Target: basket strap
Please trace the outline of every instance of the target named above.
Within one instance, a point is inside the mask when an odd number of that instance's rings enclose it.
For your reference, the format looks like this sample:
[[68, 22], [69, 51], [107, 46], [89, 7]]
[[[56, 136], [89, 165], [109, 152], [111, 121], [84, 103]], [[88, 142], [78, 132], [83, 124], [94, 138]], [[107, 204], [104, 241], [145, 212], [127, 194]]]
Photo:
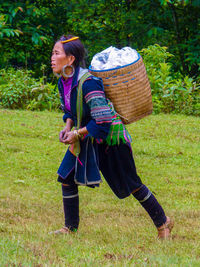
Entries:
[[[83, 99], [82, 86], [85, 80], [91, 76], [92, 75], [88, 72], [81, 77], [81, 78], [78, 85], [77, 98], [76, 110], [77, 112], [77, 124], [76, 129], [79, 129], [81, 125], [82, 116], [83, 108]], [[80, 153], [80, 140], [78, 139], [77, 141], [69, 146], [69, 149], [72, 154], [77, 157], [77, 159], [82, 166], [82, 164], [78, 157]]]
[[120, 116], [122, 118], [128, 122], [129, 120], [127, 118], [116, 112], [116, 114]]
[[128, 122], [128, 119], [117, 112], [116, 111], [114, 108], [114, 106], [112, 102], [110, 100], [110, 99], [107, 100], [110, 102], [112, 103], [110, 104], [112, 104], [110, 108], [112, 112], [113, 112], [119, 116], [121, 118], [122, 118]]
[[75, 128], [79, 129], [81, 125], [82, 116], [83, 108], [83, 97], [82, 86], [85, 80], [91, 76], [91, 73], [87, 72], [81, 77], [81, 78], [78, 85], [77, 100], [76, 108], [77, 112], [77, 127]]

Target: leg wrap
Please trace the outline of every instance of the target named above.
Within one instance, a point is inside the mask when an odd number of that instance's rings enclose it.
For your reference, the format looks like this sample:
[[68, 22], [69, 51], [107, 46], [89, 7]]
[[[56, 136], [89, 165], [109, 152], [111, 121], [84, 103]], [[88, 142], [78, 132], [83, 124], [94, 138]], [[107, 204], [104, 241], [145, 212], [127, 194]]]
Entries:
[[166, 222], [166, 217], [164, 211], [161, 206], [156, 199], [149, 189], [144, 185], [139, 189], [139, 190], [134, 193], [133, 194], [133, 195], [141, 204], [145, 210], [146, 210], [153, 221], [156, 227], [160, 227], [162, 225]]
[[63, 203], [65, 219], [65, 226], [69, 228], [70, 230], [75, 231], [78, 229], [79, 221], [79, 204], [78, 187], [75, 183], [74, 185], [64, 186], [63, 184], [62, 187]]

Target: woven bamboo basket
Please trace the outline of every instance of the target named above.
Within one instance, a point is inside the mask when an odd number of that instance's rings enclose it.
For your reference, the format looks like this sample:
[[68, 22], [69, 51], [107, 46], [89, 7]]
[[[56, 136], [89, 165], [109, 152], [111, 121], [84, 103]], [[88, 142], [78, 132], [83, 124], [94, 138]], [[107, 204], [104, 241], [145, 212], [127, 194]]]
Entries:
[[111, 100], [117, 112], [120, 116], [124, 124], [129, 124], [151, 114], [153, 109], [151, 91], [150, 84], [146, 72], [145, 66], [141, 57], [140, 54], [138, 60], [128, 65], [120, 67], [114, 69], [104, 70], [92, 70], [90, 65], [89, 70], [92, 75], [102, 78], [104, 86], [106, 97]]

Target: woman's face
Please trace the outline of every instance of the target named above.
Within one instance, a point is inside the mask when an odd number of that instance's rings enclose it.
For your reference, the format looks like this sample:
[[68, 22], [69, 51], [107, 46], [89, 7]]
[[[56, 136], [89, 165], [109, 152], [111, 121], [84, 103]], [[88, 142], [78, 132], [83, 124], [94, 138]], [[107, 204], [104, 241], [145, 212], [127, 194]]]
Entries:
[[51, 61], [51, 67], [53, 71], [54, 72], [60, 74], [64, 65], [72, 65], [75, 59], [76, 58], [72, 55], [67, 56], [64, 51], [63, 46], [61, 42], [57, 42], [54, 47], [52, 52]]

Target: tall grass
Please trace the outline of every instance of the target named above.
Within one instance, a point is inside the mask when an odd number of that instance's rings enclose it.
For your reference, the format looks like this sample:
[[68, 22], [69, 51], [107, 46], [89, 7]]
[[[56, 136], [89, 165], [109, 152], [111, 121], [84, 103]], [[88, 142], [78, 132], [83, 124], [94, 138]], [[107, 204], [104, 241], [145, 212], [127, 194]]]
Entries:
[[77, 234], [56, 237], [48, 234], [52, 230], [60, 228], [63, 224], [62, 198], [60, 185], [56, 181], [56, 171], [67, 147], [58, 142], [58, 134], [63, 126], [60, 113], [48, 112], [13, 111], [1, 109], [0, 114], [0, 182], [1, 208], [0, 239], [1, 249], [0, 266], [146, 266], [200, 266], [200, 258], [199, 226], [200, 216], [200, 139], [200, 119], [196, 117], [180, 115], [154, 115], [128, 126], [133, 139], [132, 146], [138, 172], [143, 181], [156, 195], [168, 215], [174, 217], [175, 225], [171, 240], [163, 242], [156, 239], [157, 232], [148, 216], [139, 204], [131, 197], [122, 200], [116, 199], [104, 180], [99, 189], [80, 187], [80, 228]]

